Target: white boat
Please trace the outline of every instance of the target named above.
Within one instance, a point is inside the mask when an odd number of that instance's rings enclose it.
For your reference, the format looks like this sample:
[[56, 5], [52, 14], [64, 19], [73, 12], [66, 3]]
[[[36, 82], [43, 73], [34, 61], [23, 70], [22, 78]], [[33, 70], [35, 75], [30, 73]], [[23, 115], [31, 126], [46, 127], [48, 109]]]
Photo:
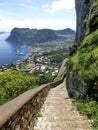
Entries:
[[16, 55], [25, 55], [25, 53], [21, 52], [18, 50], [16, 50]]

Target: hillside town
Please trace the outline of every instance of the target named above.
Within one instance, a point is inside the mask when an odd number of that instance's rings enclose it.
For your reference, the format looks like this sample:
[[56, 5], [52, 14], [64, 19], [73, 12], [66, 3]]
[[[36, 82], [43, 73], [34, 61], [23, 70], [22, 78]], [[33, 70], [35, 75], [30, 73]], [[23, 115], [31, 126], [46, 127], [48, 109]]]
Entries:
[[[34, 53], [29, 54], [26, 59], [19, 61], [15, 63], [7, 64], [1, 67], [0, 70], [1, 74], [3, 71], [12, 70], [16, 70], [20, 71], [25, 72], [31, 75], [36, 73], [37, 75], [41, 76], [45, 75], [50, 74], [52, 78], [56, 77], [59, 71], [60, 67], [62, 63], [62, 61], [65, 57], [66, 55], [66, 48], [62, 49], [59, 50], [57, 48], [54, 52], [50, 51], [43, 52], [39, 51], [38, 53], [38, 51]], [[56, 63], [58, 62], [58, 52], [59, 51], [62, 50], [64, 54], [62, 58], [63, 59], [59, 61], [61, 62], [60, 63]], [[62, 51], [61, 54], [59, 54], [60, 55], [62, 55]], [[54, 56], [55, 54], [55, 57]], [[55, 59], [55, 62], [54, 60]]]

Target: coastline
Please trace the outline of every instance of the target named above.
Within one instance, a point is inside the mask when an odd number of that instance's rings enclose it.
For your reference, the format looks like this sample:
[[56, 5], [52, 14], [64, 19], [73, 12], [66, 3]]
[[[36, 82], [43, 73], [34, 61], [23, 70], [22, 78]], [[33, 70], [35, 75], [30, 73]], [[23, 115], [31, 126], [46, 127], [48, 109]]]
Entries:
[[3, 64], [5, 65], [0, 66], [0, 72], [2, 72], [6, 70], [11, 70], [15, 69], [21, 71], [19, 68], [20, 65], [22, 64], [22, 65], [28, 62], [29, 61], [30, 63], [30, 57], [34, 55], [33, 51], [31, 54], [29, 52], [25, 57], [25, 58], [15, 61], [17, 62], [12, 62], [8, 64]]

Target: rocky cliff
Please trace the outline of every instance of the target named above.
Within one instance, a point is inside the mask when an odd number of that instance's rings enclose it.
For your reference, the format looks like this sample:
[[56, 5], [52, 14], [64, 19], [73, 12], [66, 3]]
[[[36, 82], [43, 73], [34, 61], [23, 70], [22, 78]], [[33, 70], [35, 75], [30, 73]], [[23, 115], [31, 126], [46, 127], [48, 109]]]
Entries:
[[72, 30], [68, 28], [63, 30], [58, 30], [58, 31], [50, 29], [43, 29], [39, 30], [37, 29], [21, 28], [14, 28], [11, 32], [10, 36], [6, 39], [7, 41], [15, 43], [19, 43], [24, 44], [22, 43], [30, 44], [30, 45], [35, 43], [39, 43], [51, 41], [58, 40], [62, 40], [66, 37], [65, 36], [69, 35], [73, 36], [71, 35], [75, 36], [75, 31]]
[[76, 0], [76, 5], [77, 19], [77, 23], [76, 42], [78, 43], [82, 42], [80, 43], [78, 48], [70, 57], [66, 64], [67, 72], [66, 78], [66, 82], [70, 97], [71, 96], [72, 96], [76, 97], [88, 95], [96, 99], [98, 99], [98, 0]]
[[77, 20], [76, 18], [77, 22], [76, 31], [76, 43], [80, 43], [83, 39], [85, 35], [85, 28], [86, 30], [85, 22], [88, 16], [90, 9], [91, 3], [92, 5], [93, 0], [75, 0], [76, 14], [77, 18], [76, 16]]

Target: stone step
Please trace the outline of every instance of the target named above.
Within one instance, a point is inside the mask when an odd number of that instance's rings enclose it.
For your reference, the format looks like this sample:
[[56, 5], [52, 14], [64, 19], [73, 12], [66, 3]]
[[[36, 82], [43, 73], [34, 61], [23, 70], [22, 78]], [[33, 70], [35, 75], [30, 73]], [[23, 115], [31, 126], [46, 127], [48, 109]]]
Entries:
[[34, 130], [92, 130], [90, 120], [87, 119], [87, 117], [80, 115], [75, 106], [72, 105], [72, 100], [68, 95], [67, 90], [65, 84], [65, 82], [63, 82], [63, 83], [56, 87], [51, 89], [49, 92], [45, 102], [41, 109], [40, 114], [41, 112], [41, 117], [38, 117], [38, 119], [36, 125], [34, 126]]

